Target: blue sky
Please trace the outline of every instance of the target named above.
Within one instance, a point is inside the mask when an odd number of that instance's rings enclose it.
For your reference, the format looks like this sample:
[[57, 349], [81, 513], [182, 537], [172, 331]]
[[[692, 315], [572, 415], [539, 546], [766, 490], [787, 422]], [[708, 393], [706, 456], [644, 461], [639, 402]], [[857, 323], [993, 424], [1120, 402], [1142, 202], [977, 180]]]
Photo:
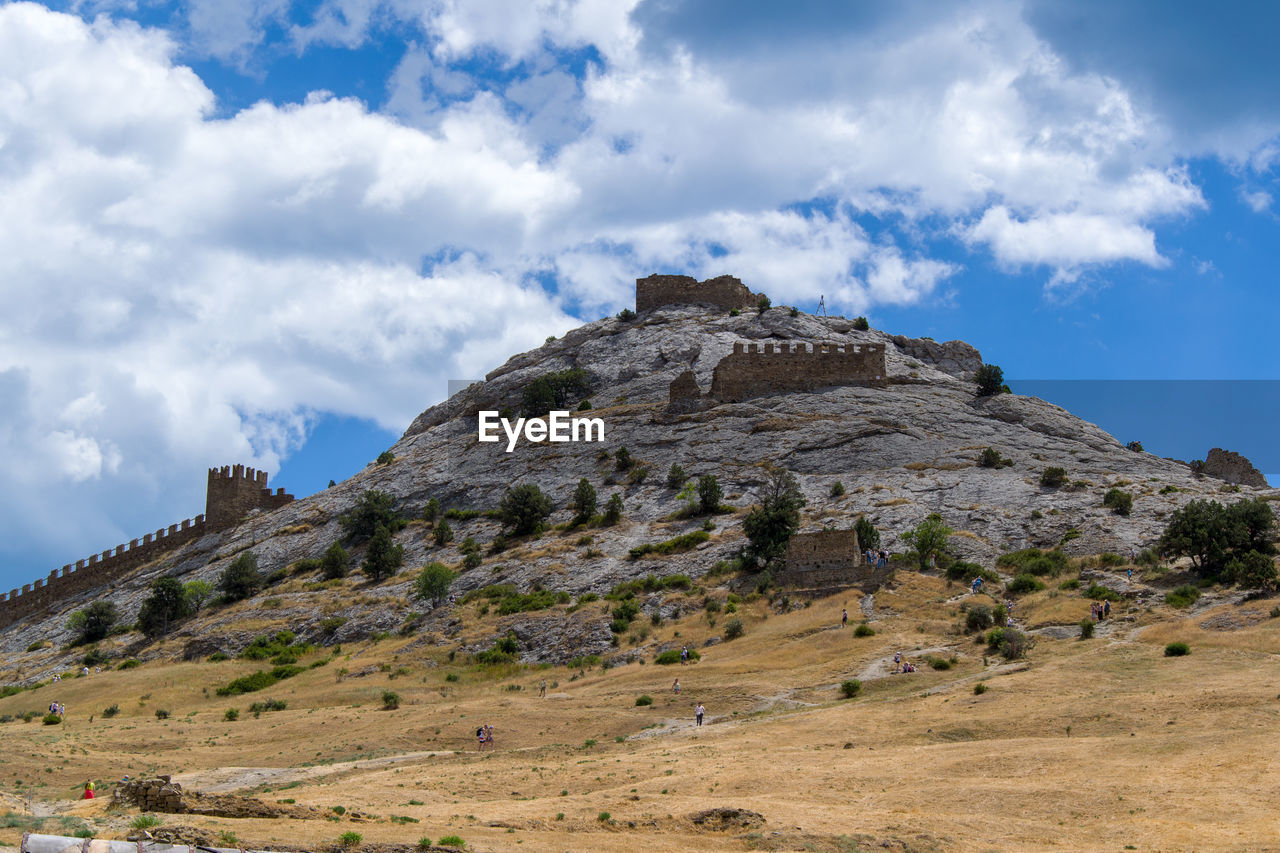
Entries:
[[206, 468], [238, 461], [257, 466], [300, 496], [360, 469], [457, 378], [482, 375], [514, 353], [629, 304], [634, 278], [655, 271], [737, 275], [778, 302], [868, 316], [879, 329], [971, 342], [1015, 380], [1073, 380], [1034, 388], [1069, 399], [1098, 380], [1162, 380], [1143, 391], [1165, 396], [1134, 411], [1123, 392], [1087, 394], [1073, 409], [1157, 453], [1188, 458], [1221, 443], [1280, 475], [1270, 438], [1275, 384], [1221, 385], [1264, 395], [1215, 422], [1191, 394], [1214, 394], [1189, 380], [1274, 380], [1280, 114], [1276, 4], [1161, 4], [1094, 2], [763, 3], [565, 0], [518, 3], [386, 0], [86, 0], [80, 3], [0, 3], [0, 442], [0, 590], [202, 510]]

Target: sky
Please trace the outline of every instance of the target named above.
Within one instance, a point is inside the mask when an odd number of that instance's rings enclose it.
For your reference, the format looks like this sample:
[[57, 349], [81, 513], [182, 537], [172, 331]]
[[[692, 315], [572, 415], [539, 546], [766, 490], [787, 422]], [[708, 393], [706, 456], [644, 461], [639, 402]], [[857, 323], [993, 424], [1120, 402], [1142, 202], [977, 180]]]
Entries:
[[[656, 272], [737, 276], [778, 303], [868, 317], [877, 329], [972, 342], [1021, 389], [1067, 395], [1076, 411], [1159, 454], [1193, 459], [1218, 444], [1251, 456], [1268, 475], [1280, 475], [1280, 456], [1272, 446], [1280, 223], [1280, 54], [1269, 41], [1280, 28], [1280, 5], [1112, 2], [729, 2], [725, 0], [186, 0], [77, 0], [0, 3], [0, 454], [0, 591], [203, 510], [206, 469], [236, 462], [259, 467], [300, 497], [362, 468], [457, 378], [480, 377], [515, 353], [632, 304], [634, 278]], [[1115, 390], [1140, 379], [1163, 394], [1160, 405]], [[1213, 404], [1205, 383], [1226, 381], [1232, 406]]]

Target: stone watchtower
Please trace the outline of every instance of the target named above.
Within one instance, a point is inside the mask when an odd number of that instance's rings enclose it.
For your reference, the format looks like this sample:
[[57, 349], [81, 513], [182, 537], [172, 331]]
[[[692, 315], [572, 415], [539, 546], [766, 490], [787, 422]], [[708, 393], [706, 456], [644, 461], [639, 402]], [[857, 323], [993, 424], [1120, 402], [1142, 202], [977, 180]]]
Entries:
[[655, 274], [636, 280], [636, 311], [640, 313], [664, 306], [685, 305], [701, 305], [728, 311], [734, 309], [744, 310], [755, 306], [761, 295], [752, 292], [736, 277], [725, 275], [699, 282], [691, 276]]
[[271, 510], [293, 501], [295, 497], [279, 487], [274, 494], [267, 486], [268, 476], [267, 471], [260, 471], [238, 464], [209, 469], [205, 519], [210, 528], [216, 530], [236, 525], [253, 509]]

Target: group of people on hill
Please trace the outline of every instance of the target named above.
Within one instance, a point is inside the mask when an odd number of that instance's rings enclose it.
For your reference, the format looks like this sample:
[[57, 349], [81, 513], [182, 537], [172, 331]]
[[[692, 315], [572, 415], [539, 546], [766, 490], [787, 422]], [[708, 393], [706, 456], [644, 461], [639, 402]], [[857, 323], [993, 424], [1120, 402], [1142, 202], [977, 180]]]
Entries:
[[494, 728], [490, 725], [483, 725], [477, 728], [476, 733], [480, 752], [483, 752], [487, 745], [491, 751], [494, 747]]
[[869, 547], [864, 553], [866, 561], [866, 565], [881, 568], [887, 567], [889, 557], [889, 553], [887, 549], [881, 549], [878, 551]]
[[49, 713], [61, 717], [65, 717], [65, 705], [55, 701], [50, 704], [49, 709]]
[[1103, 602], [1091, 602], [1091, 618], [1095, 621], [1100, 621], [1110, 616], [1111, 608], [1111, 602], [1105, 599]]

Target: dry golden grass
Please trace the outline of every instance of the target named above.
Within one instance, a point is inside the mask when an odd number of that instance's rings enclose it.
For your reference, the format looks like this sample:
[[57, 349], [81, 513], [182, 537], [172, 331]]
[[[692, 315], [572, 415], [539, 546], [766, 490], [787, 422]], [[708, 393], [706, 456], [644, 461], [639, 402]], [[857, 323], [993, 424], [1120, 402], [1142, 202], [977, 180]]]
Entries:
[[[253, 845], [332, 845], [343, 831], [358, 830], [367, 842], [409, 842], [456, 833], [477, 850], [852, 850], [855, 846], [924, 850], [1260, 850], [1278, 838], [1271, 742], [1280, 713], [1280, 619], [1263, 618], [1274, 601], [1210, 608], [1191, 616], [1159, 606], [1091, 641], [1041, 639], [1026, 664], [1005, 665], [957, 630], [964, 589], [939, 578], [900, 571], [894, 584], [874, 596], [876, 636], [859, 638], [837, 626], [841, 606], [857, 621], [860, 594], [853, 590], [784, 614], [768, 612], [763, 601], [739, 604], [745, 637], [702, 648], [718, 632], [701, 612], [651, 629], [651, 640], [700, 647], [703, 662], [685, 667], [630, 664], [605, 671], [476, 666], [448, 658], [449, 648], [406, 638], [345, 646], [335, 660], [255, 695], [217, 698], [213, 688], [266, 665], [250, 662], [160, 663], [72, 680], [0, 700], [0, 714], [40, 709], [56, 698], [69, 708], [66, 726], [4, 723], [0, 790], [92, 819], [101, 835], [123, 836], [133, 815], [108, 815], [107, 800], [73, 802], [83, 780], [174, 771], [187, 788], [231, 790], [378, 815], [374, 822], [167, 818], [234, 834]], [[1075, 593], [1046, 591], [1018, 599], [1017, 614], [1034, 624], [1074, 624], [1089, 605]], [[715, 805], [751, 809], [767, 818], [755, 835], [700, 831], [687, 816]], [[889, 676], [885, 662], [897, 650], [914, 659], [957, 656], [953, 669]], [[464, 641], [480, 641], [502, 623], [464, 608]], [[473, 734], [480, 722], [497, 727], [497, 751], [477, 755]], [[244, 709], [266, 697], [288, 701], [288, 709], [254, 718]], [[850, 677], [864, 681], [861, 698], [843, 702], [836, 687]], [[1165, 659], [1162, 646], [1174, 638], [1191, 644], [1191, 656]], [[1199, 627], [1220, 614], [1248, 625], [1226, 632]], [[708, 707], [707, 726], [693, 728], [690, 708], [699, 701]], [[399, 710], [381, 711], [381, 691], [401, 694]], [[100, 710], [115, 701], [122, 712], [108, 721]], [[241, 708], [239, 722], [222, 721], [227, 707]], [[3, 829], [0, 842], [16, 843], [19, 829]], [[654, 697], [651, 707], [634, 706], [641, 693]], [[392, 823], [391, 815], [414, 817], [419, 823]], [[156, 720], [155, 708], [171, 710], [170, 720]], [[545, 677], [549, 696], [536, 695]]]

